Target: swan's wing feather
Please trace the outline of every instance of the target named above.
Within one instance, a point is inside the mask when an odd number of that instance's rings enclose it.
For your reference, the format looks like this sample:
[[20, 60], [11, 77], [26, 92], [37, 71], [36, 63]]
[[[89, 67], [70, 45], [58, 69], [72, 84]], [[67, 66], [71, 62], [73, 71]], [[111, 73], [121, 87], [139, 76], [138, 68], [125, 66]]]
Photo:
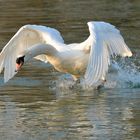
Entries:
[[[28, 48], [36, 44], [40, 43], [44, 43], [48, 44], [52, 42], [53, 41], [62, 42], [62, 43], [64, 42], [63, 39], [58, 31], [55, 29], [43, 26], [35, 25], [26, 25], [22, 27], [18, 30], [18, 31], [5, 46], [0, 54], [0, 71], [1, 73], [4, 67], [4, 81], [6, 82], [14, 76], [17, 72], [15, 72], [16, 66], [16, 61], [17, 57], [18, 57]], [[39, 55], [41, 56], [35, 57], [38, 59], [46, 62], [44, 55]]]
[[91, 45], [88, 65], [86, 70], [85, 77], [86, 84], [90, 86], [94, 84], [95, 86], [100, 80], [104, 80], [107, 70], [108, 72], [108, 67], [110, 63], [110, 56], [119, 55], [124, 57], [127, 56], [132, 56], [132, 54], [130, 50], [125, 43], [122, 36], [120, 34], [119, 30], [118, 30], [112, 25], [108, 23], [102, 22], [90, 22], [88, 23], [90, 34], [89, 40], [89, 45]]

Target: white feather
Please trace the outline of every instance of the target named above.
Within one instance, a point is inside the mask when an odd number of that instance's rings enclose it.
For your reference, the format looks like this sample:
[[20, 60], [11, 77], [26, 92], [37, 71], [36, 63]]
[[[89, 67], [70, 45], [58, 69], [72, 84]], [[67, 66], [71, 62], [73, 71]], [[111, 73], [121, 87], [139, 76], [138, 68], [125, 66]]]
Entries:
[[116, 29], [113, 25], [103, 22], [88, 22], [89, 29], [90, 35], [87, 40], [81, 43], [77, 43], [65, 45], [62, 37], [59, 32], [55, 29], [43, 26], [33, 25], [26, 25], [20, 28], [19, 30], [12, 38], [3, 49], [0, 55], [0, 73], [4, 69], [4, 81], [6, 82], [14, 76], [18, 72], [15, 72], [16, 66], [16, 59], [21, 56], [26, 56], [26, 59], [33, 57], [42, 61], [46, 62], [50, 62], [57, 70], [62, 72], [69, 73], [76, 79], [80, 77], [84, 76], [86, 85], [90, 86], [95, 85], [101, 80], [105, 79], [106, 74], [108, 70], [108, 67], [110, 63], [110, 56], [119, 55], [124, 57], [127, 56], [131, 56], [132, 54], [130, 50], [125, 43], [122, 36], [120, 35], [120, 31]]
[[[59, 32], [55, 29], [43, 26], [31, 25], [26, 25], [22, 27], [19, 30], [11, 39], [6, 45], [3, 49], [0, 55], [0, 72], [4, 69], [4, 81], [6, 82], [14, 76], [17, 72], [15, 72], [16, 66], [16, 58], [20, 56], [25, 51], [29, 48], [36, 44], [41, 43], [48, 43], [55, 42], [55, 41], [63, 43], [64, 42]], [[39, 55], [41, 56], [36, 56], [36, 59], [38, 59], [42, 61], [47, 62], [47, 61], [44, 56], [45, 55]]]
[[112, 25], [108, 23], [102, 22], [88, 22], [89, 29], [90, 33], [90, 43], [91, 47], [87, 69], [85, 74], [85, 78], [86, 84], [90, 86], [95, 84], [101, 80], [105, 79], [105, 76], [108, 70], [108, 67], [110, 63], [110, 56], [119, 55], [124, 57], [127, 56], [132, 56], [132, 54], [130, 50], [125, 43], [122, 36], [120, 35], [120, 31], [118, 30]]

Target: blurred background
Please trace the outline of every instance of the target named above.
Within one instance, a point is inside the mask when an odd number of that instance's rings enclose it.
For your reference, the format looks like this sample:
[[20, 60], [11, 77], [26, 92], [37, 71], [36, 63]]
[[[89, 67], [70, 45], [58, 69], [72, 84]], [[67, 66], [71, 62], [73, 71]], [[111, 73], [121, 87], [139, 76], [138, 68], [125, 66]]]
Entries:
[[1, 0], [0, 3], [0, 37], [1, 47], [3, 47], [15, 32], [22, 26], [26, 24], [39, 24], [48, 26], [53, 27], [59, 30], [62, 34], [66, 42], [70, 43], [71, 42], [80, 42], [84, 40], [88, 35], [88, 31], [86, 23], [89, 21], [104, 21], [109, 22], [113, 24], [119, 28], [127, 41], [130, 48], [136, 48], [140, 45], [137, 38], [140, 34], [139, 30], [140, 24], [140, 0], [115, 0], [117, 1], [109, 0], [86, 0], [88, 1], [82, 0], [76, 0], [78, 1], [73, 0], [69, 1], [65, 0], [35, 0], [37, 1], [29, 0]]

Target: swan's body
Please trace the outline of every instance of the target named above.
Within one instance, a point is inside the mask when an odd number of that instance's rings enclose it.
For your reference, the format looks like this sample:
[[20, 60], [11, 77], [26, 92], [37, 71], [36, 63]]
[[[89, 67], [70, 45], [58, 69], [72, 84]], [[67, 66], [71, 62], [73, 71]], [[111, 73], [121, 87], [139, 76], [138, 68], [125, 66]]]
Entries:
[[132, 56], [131, 52], [125, 43], [122, 36], [121, 36], [119, 31], [112, 25], [108, 23], [102, 22], [88, 22], [89, 29], [90, 35], [87, 40], [81, 43], [69, 44], [70, 45], [65, 44], [59, 32], [55, 29], [43, 26], [31, 25], [26, 25], [22, 27], [19, 30], [7, 44], [3, 49], [0, 55], [0, 70], [4, 69], [4, 81], [6, 82], [14, 76], [21, 67], [23, 63], [31, 59], [31, 58], [35, 58], [40, 60], [44, 62], [48, 62], [52, 64], [57, 70], [65, 73], [69, 73], [73, 76], [75, 80], [80, 77], [82, 77], [85, 79], [85, 83], [90, 86], [95, 84], [101, 80], [104, 80], [110, 63], [110, 56], [119, 55], [124, 57], [127, 56]]

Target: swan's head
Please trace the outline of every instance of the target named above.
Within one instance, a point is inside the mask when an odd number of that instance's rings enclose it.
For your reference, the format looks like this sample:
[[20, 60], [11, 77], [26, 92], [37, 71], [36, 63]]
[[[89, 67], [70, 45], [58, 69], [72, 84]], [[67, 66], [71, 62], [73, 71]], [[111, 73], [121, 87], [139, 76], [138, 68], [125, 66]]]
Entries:
[[23, 56], [21, 56], [16, 59], [16, 68], [15, 72], [18, 72], [21, 68], [24, 63], [24, 59], [25, 55]]

